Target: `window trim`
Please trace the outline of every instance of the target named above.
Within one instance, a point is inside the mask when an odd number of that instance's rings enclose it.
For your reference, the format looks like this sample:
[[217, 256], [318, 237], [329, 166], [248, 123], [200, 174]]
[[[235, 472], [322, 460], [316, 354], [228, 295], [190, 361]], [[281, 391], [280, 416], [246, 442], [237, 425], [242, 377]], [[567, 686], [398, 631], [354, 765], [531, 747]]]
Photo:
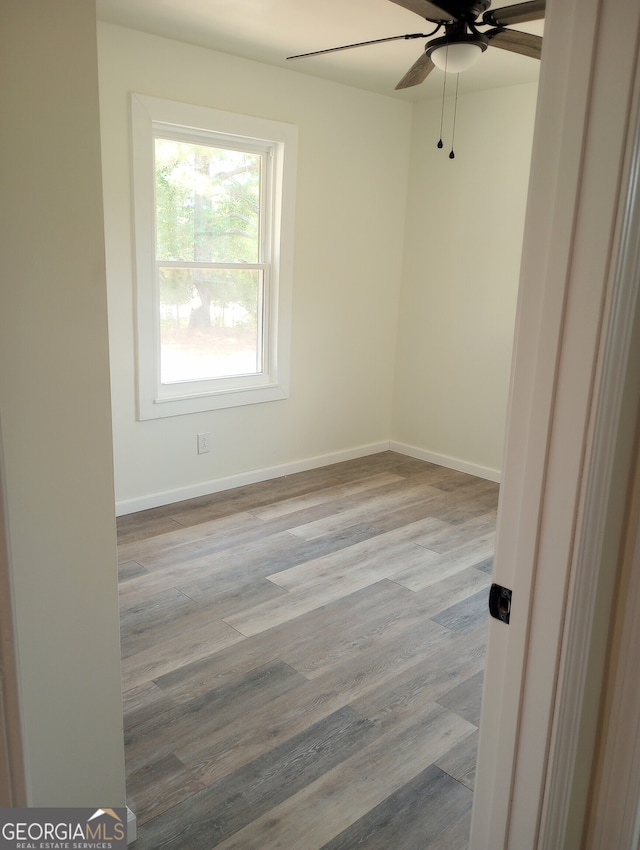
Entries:
[[[132, 175], [134, 227], [137, 419], [144, 420], [284, 399], [289, 396], [294, 209], [297, 150], [297, 126], [133, 93], [131, 99]], [[269, 149], [270, 208], [263, 262], [254, 265], [265, 268], [263, 317], [264, 369], [263, 373], [202, 381], [187, 381], [163, 386], [160, 382], [160, 349], [157, 267], [175, 263], [155, 259], [155, 198], [154, 137], [173, 131], [196, 142], [210, 132], [219, 140], [228, 135], [231, 147], [237, 140]]]

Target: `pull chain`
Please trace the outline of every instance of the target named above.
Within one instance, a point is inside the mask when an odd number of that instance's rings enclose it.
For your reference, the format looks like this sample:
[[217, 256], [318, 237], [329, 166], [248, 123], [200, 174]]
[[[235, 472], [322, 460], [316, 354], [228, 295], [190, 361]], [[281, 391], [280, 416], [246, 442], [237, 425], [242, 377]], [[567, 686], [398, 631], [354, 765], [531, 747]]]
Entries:
[[441, 114], [440, 133], [440, 137], [436, 147], [441, 150], [443, 147], [442, 131], [443, 129], [443, 120], [445, 103], [446, 83], [447, 75], [446, 70], [448, 55], [448, 43], [446, 47], [445, 58], [445, 69], [443, 81], [442, 102]]
[[450, 160], [455, 158], [454, 147], [455, 127], [456, 125], [457, 105], [458, 97], [459, 77], [459, 73], [456, 76], [456, 88], [454, 106], [454, 113], [452, 131], [452, 143], [451, 150], [449, 156]]

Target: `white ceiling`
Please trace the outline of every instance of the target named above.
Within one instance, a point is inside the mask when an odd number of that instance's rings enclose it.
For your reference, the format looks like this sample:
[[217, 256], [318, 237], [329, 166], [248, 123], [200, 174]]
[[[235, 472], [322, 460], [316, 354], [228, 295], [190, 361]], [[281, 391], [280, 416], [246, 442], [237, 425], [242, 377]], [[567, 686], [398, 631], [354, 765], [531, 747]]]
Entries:
[[[417, 32], [430, 32], [433, 26], [415, 14], [388, 0], [215, 0], [96, 0], [99, 20], [121, 25], [331, 80], [402, 99], [415, 100], [440, 96], [442, 92], [442, 72], [435, 70], [421, 85], [399, 92], [394, 91], [395, 85], [419, 56], [424, 44], [423, 40], [402, 40], [288, 62], [286, 56], [351, 43]], [[490, 47], [475, 65], [460, 77], [460, 92], [536, 81], [540, 61]], [[541, 22], [517, 28], [542, 35]], [[512, 0], [495, 0], [493, 8], [511, 5]]]

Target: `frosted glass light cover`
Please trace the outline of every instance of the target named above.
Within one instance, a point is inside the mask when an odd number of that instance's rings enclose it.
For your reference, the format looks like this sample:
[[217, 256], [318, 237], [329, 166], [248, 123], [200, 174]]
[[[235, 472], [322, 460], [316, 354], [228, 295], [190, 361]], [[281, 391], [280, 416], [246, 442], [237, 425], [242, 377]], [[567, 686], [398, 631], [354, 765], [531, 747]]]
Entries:
[[469, 42], [459, 42], [436, 48], [430, 55], [430, 57], [436, 67], [442, 70], [452, 73], [458, 73], [465, 70], [473, 64], [480, 56], [482, 52], [480, 45]]

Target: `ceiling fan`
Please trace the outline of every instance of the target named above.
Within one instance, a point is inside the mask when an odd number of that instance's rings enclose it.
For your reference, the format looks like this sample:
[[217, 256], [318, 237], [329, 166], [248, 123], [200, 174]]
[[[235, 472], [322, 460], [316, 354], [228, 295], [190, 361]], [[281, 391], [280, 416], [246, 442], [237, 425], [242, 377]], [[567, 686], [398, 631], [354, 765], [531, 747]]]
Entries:
[[[291, 56], [286, 59], [297, 59], [384, 42], [402, 39], [428, 38], [424, 51], [396, 86], [396, 90], [412, 87], [423, 82], [436, 66], [447, 72], [458, 73], [471, 65], [490, 46], [527, 56], [540, 59], [542, 46], [542, 37], [509, 28], [508, 26], [543, 19], [545, 10], [545, 0], [530, 0], [494, 10], [490, 10], [491, 0], [440, 0], [433, 2], [426, 0], [390, 0], [436, 25], [430, 33], [414, 33], [378, 39]], [[432, 38], [442, 29], [445, 34]]]

